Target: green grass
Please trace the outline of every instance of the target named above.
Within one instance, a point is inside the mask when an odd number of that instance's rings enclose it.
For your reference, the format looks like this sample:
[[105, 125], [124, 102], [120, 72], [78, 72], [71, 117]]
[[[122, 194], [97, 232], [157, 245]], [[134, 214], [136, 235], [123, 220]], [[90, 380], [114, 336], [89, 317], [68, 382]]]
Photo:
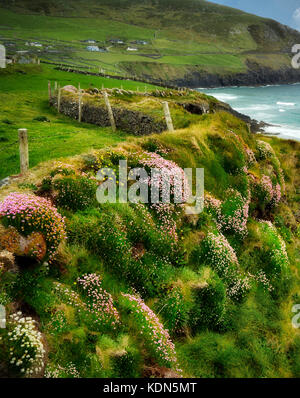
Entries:
[[[68, 240], [62, 244], [53, 264], [37, 264], [32, 258], [17, 256], [19, 274], [0, 264], [0, 303], [6, 305], [9, 315], [18, 305], [26, 315], [39, 319], [38, 326], [47, 342], [48, 367], [64, 369], [61, 376], [70, 377], [67, 366], [72, 364], [82, 377], [148, 377], [147, 371], [163, 376], [165, 369], [160, 367], [155, 353], [146, 346], [138, 323], [131, 317], [120, 292], [132, 293], [137, 290], [165, 327], [169, 328], [177, 352], [178, 364], [186, 377], [299, 377], [300, 332], [291, 325], [292, 307], [299, 302], [300, 243], [299, 198], [294, 188], [299, 186], [299, 143], [261, 136], [257, 139], [271, 143], [276, 155], [260, 160], [256, 135], [250, 134], [244, 122], [227, 113], [210, 113], [202, 116], [183, 114], [181, 109], [171, 108], [176, 126], [188, 128], [146, 137], [130, 137], [122, 132], [79, 123], [57, 113], [48, 103], [47, 81], [91, 87], [120, 87], [144, 90], [144, 84], [61, 72], [43, 64], [39, 66], [15, 66], [0, 72], [0, 178], [19, 172], [17, 129], [28, 128], [31, 172], [0, 191], [1, 201], [10, 192], [36, 193], [50, 197], [60, 213], [66, 217]], [[240, 237], [239, 228], [223, 229], [227, 250], [219, 250], [212, 239], [210, 248], [206, 244], [208, 231], [217, 232], [217, 222], [207, 208], [201, 215], [190, 216], [177, 212], [170, 215], [175, 223], [178, 240], [173, 239], [165, 225], [152, 208], [130, 204], [97, 204], [90, 198], [95, 172], [102, 167], [117, 167], [118, 159], [128, 157], [129, 166], [136, 166], [139, 154], [155, 150], [182, 167], [204, 167], [206, 193], [223, 202], [221, 209], [223, 215], [228, 200], [234, 197], [227, 189], [232, 188], [245, 197], [248, 189], [253, 190], [250, 174], [259, 180], [265, 173], [280, 184], [280, 168], [282, 168], [286, 187], [283, 199], [276, 208], [259, 209], [250, 205], [246, 236]], [[81, 301], [88, 300], [78, 287], [78, 278], [87, 273], [96, 273], [103, 278], [102, 287], [111, 294], [122, 324], [116, 329], [99, 330], [92, 318], [80, 312], [53, 289], [58, 282], [65, 288], [77, 292]], [[218, 6], [194, 0], [161, 0], [162, 9], [168, 12], [164, 22], [172, 27], [159, 45], [166, 47], [173, 31], [177, 39], [183, 23], [193, 25], [193, 32], [183, 30], [181, 40], [190, 40], [194, 31], [200, 31], [203, 39], [204, 22], [193, 14], [185, 21], [181, 18], [182, 6], [190, 10], [198, 3], [201, 10], [206, 6], [212, 15], [206, 15], [209, 21], [217, 22], [218, 33], [226, 30], [226, 19], [237, 20], [242, 24], [258, 22], [263, 20], [228, 8], [224, 9], [224, 18], [217, 16]], [[241, 273], [237, 277], [263, 269], [270, 277], [274, 290], [268, 291], [268, 285], [255, 281], [239, 300], [228, 293], [230, 282], [222, 273], [217, 278], [212, 269], [230, 260]], [[113, 9], [111, 18], [128, 18], [128, 23], [141, 24], [145, 14], [156, 10], [145, 10], [142, 1], [139, 9], [122, 8], [124, 4], [130, 6], [134, 0], [122, 0]], [[161, 64], [156, 60], [147, 66], [136, 63], [136, 70], [142, 67], [150, 73], [154, 72], [153, 65], [159, 64], [161, 74], [178, 73], [183, 57], [170, 57], [169, 64]], [[223, 54], [217, 65], [212, 54], [203, 56], [203, 62], [217, 69], [225, 59], [229, 68], [240, 68], [241, 57], [234, 54]], [[13, 344], [1, 328], [0, 364], [11, 376], [8, 350]], [[135, 96], [122, 97], [134, 109], [147, 107], [146, 112], [162, 112], [150, 101], [137, 101]], [[63, 156], [73, 170], [72, 177], [62, 177], [53, 163]], [[285, 245], [288, 258], [283, 260], [288, 273], [274, 273], [274, 254], [285, 253]], [[99, 11], [97, 3], [91, 0], [91, 7], [84, 7], [81, 15], [87, 18]], [[216, 318], [202, 311], [199, 302], [213, 309], [222, 304]], [[260, 230], [257, 218], [272, 221], [275, 229]], [[157, 29], [162, 16], [157, 14], [151, 19], [153, 26], [146, 20], [146, 29]], [[3, 225], [11, 223], [19, 228], [24, 224], [2, 217], [0, 233], [2, 239]], [[74, 15], [83, 2], [64, 1], [59, 11], [63, 13], [66, 5], [75, 4]], [[59, 32], [65, 19], [42, 17], [46, 25], [53, 18]], [[211, 100], [192, 93], [182, 101]], [[248, 163], [246, 149], [253, 151], [258, 162]], [[26, 214], [23, 219], [31, 232], [33, 215]], [[49, 15], [54, 13], [50, 2], [41, 2], [43, 8], [47, 4]], [[214, 27], [211, 23], [204, 37], [212, 36]], [[27, 1], [33, 13], [39, 3]], [[235, 250], [239, 265], [234, 261], [230, 247]], [[109, 68], [119, 58], [107, 59]], [[204, 247], [207, 252], [206, 261], [200, 256]], [[28, 15], [17, 20], [22, 27], [22, 18], [41, 18]], [[264, 59], [265, 64], [271, 64], [275, 58]], [[73, 26], [75, 19], [69, 17], [68, 24]], [[47, 26], [50, 35], [55, 26]], [[71, 26], [67, 40], [72, 40]], [[111, 4], [111, 0], [104, 0], [103, 5]], [[46, 168], [38, 163], [48, 161]], [[177, 50], [173, 41], [171, 52]], [[252, 205], [256, 199], [252, 193]], [[16, 5], [25, 3], [17, 0]]]
[[[18, 0], [7, 9], [1, 8], [0, 17], [0, 41], [16, 44], [7, 48], [9, 53], [14, 54], [16, 50], [29, 50], [44, 60], [65, 64], [69, 64], [86, 69], [97, 70], [101, 67], [105, 72], [127, 76], [144, 76], [147, 71], [147, 62], [154, 75], [166, 79], [163, 71], [170, 66], [174, 76], [180, 78], [195, 71], [208, 72], [221, 74], [247, 72], [246, 62], [248, 58], [253, 59], [260, 65], [278, 69], [282, 67], [290, 67], [290, 59], [285, 54], [290, 43], [299, 41], [299, 35], [295, 32], [283, 33], [281, 25], [276, 22], [227, 7], [200, 0], [190, 1], [183, 7], [174, 0], [160, 0], [157, 4], [146, 0], [141, 3], [136, 1], [123, 1], [99, 2], [92, 0], [85, 2], [70, 0], [63, 2], [52, 1], [48, 6], [45, 2], [31, 3], [25, 0]], [[94, 38], [100, 45], [108, 48], [108, 53], [91, 53], [86, 50], [86, 44], [81, 41]], [[133, 40], [146, 40], [148, 45], [137, 45], [139, 52], [129, 53], [126, 49]], [[25, 46], [26, 41], [40, 41], [44, 46], [40, 53], [36, 48]], [[112, 38], [124, 39], [125, 45], [112, 45], [108, 40]], [[51, 45], [56, 52], [50, 52], [44, 48]], [[158, 58], [150, 58], [144, 55], [154, 55]], [[265, 39], [276, 36], [276, 40]], [[195, 67], [192, 71], [187, 67]]]
[[[20, 191], [50, 196], [66, 220], [68, 239], [60, 248], [57, 258], [49, 267], [18, 256], [20, 274], [7, 271], [1, 274], [0, 301], [11, 311], [15, 302], [22, 303], [27, 315], [38, 317], [40, 329], [47, 340], [49, 368], [65, 368], [60, 377], [71, 377], [66, 366], [73, 363], [81, 377], [143, 377], [149, 367], [162, 376], [164, 370], [159, 365], [159, 357], [150, 341], [146, 345], [140, 329], [145, 325], [133, 319], [121, 293], [139, 291], [146, 305], [154, 311], [165, 328], [169, 328], [177, 352], [178, 364], [186, 377], [299, 377], [299, 330], [292, 328], [292, 306], [299, 302], [299, 224], [296, 218], [299, 207], [294, 187], [299, 185], [299, 143], [264, 137], [258, 138], [272, 144], [277, 158], [259, 159], [257, 147], [257, 137], [249, 133], [246, 124], [228, 113], [210, 113], [193, 120], [188, 128], [140, 138], [132, 137], [87, 125], [80, 125], [49, 108], [47, 98], [47, 80], [56, 80], [63, 84], [80, 84], [84, 88], [102, 83], [133, 88], [137, 83], [116, 81], [58, 72], [47, 66], [18, 67], [1, 72], [1, 99], [4, 104], [1, 116], [1, 133], [16, 134], [17, 127], [28, 127], [38, 141], [30, 140], [31, 156], [37, 162], [54, 158], [46, 165], [32, 169], [28, 176], [0, 190], [1, 200], [10, 192]], [[205, 167], [205, 192], [223, 201], [222, 214], [227, 200], [233, 197], [228, 195], [228, 188], [232, 188], [245, 195], [247, 188], [251, 188], [251, 178], [244, 170], [247, 160], [245, 148], [252, 149], [258, 161], [248, 164], [248, 171], [258, 177], [268, 173], [278, 180], [277, 169], [282, 166], [286, 184], [285, 198], [278, 206], [260, 214], [260, 219], [273, 220], [276, 230], [259, 231], [256, 210], [250, 206], [246, 237], [240, 237], [239, 229], [223, 230], [227, 251], [219, 250], [213, 239], [208, 247], [206, 238], [209, 231], [217, 231], [213, 214], [206, 210], [198, 216], [188, 216], [181, 212], [171, 213], [179, 240], [175, 242], [153, 209], [132, 204], [97, 204], [91, 198], [94, 182], [88, 179], [101, 167], [112, 167], [117, 171], [118, 159], [128, 158], [129, 166], [136, 167], [139, 155], [156, 150], [182, 167]], [[54, 289], [60, 282], [62, 288], [77, 292], [81, 303], [87, 299], [78, 286], [78, 278], [87, 273], [101, 274], [103, 288], [111, 294], [122, 323], [115, 329], [103, 328]], [[232, 283], [217, 265], [225, 262], [241, 272], [234, 274], [236, 280], [247, 273], [255, 274], [260, 270], [265, 270], [274, 289], [270, 293], [264, 284], [255, 282], [243, 292], [243, 297], [232, 296], [227, 289]], [[273, 248], [284, 252], [284, 245], [277, 234], [282, 234], [288, 255], [285, 266], [291, 278], [282, 273], [274, 274]], [[101, 150], [66, 160], [65, 173], [73, 173], [67, 178], [54, 164], [57, 157], [89, 151], [95, 145]], [[7, 351], [11, 345], [3, 329], [2, 334], [7, 345], [0, 349], [0, 362], [9, 368]], [[18, 164], [3, 156], [0, 160], [2, 166], [12, 168]], [[45, 115], [51, 123], [32, 121], [35, 117]], [[233, 261], [228, 244], [235, 250], [239, 264]], [[190, 93], [190, 98], [201, 100], [201, 94]], [[142, 105], [135, 100], [129, 106], [137, 107]], [[2, 224], [15, 223], [7, 218]]]
[[[17, 66], [0, 72], [0, 101], [2, 105], [0, 111], [0, 178], [19, 173], [18, 134], [18, 128], [28, 128], [30, 165], [32, 167], [43, 161], [74, 155], [85, 152], [93, 148], [98, 149], [115, 144], [126, 139], [125, 133], [118, 131], [114, 134], [110, 128], [103, 128], [74, 121], [57, 113], [48, 103], [48, 79], [52, 82], [53, 88], [55, 80], [62, 86], [69, 84], [78, 86], [79, 81], [82, 88], [97, 87], [101, 88], [103, 83], [106, 88], [122, 87], [134, 90], [138, 88], [144, 91], [145, 84], [128, 81], [124, 81], [87, 76], [56, 71], [50, 66], [43, 65], [39, 66]], [[40, 122], [32, 120], [39, 116], [45, 116], [51, 122]], [[145, 85], [149, 88], [154, 86]]]
[[[299, 330], [292, 328], [292, 306], [299, 301], [299, 234], [294, 216], [298, 210], [293, 192], [299, 178], [299, 145], [290, 141], [258, 137], [271, 143], [280, 161], [286, 177], [286, 196], [279, 206], [261, 215], [265, 219], [280, 219], [280, 230], [285, 230], [284, 238], [289, 258], [287, 266], [293, 278], [283, 280], [280, 274], [270, 280], [275, 289], [270, 292], [257, 282], [238, 301], [230, 296], [227, 289], [230, 282], [213, 272], [213, 265], [199, 259], [199, 253], [208, 231], [215, 228], [215, 222], [207, 211], [192, 219], [182, 214], [174, 215], [177, 225], [178, 245], [171, 246], [168, 234], [162, 233], [160, 224], [154, 213], [146, 206], [136, 207], [131, 204], [100, 204], [90, 203], [83, 211], [76, 198], [85, 200], [89, 193], [81, 188], [81, 183], [60, 191], [58, 185], [62, 175], [56, 175], [54, 185], [45, 191], [55, 199], [60, 211], [67, 219], [68, 241], [60, 250], [56, 261], [49, 269], [37, 264], [22, 268], [17, 280], [7, 273], [0, 283], [0, 302], [22, 302], [30, 306], [30, 315], [37, 314], [41, 320], [39, 326], [47, 339], [50, 367], [64, 367], [71, 362], [83, 377], [142, 377], [149, 366], [157, 372], [163, 372], [156, 355], [141, 337], [139, 327], [145, 326], [133, 320], [120, 292], [132, 292], [132, 287], [141, 294], [145, 302], [158, 316], [165, 328], [169, 328], [176, 347], [178, 364], [186, 377], [232, 378], [299, 377]], [[246, 125], [230, 114], [209, 114], [198, 124], [185, 129], [153, 136], [131, 139], [119, 143], [116, 148], [81, 157], [75, 162], [71, 158], [67, 160], [73, 166], [73, 173], [87, 172], [93, 175], [98, 168], [107, 165], [115, 167], [120, 156], [128, 156], [129, 164], [137, 162], [126, 151], [137, 153], [162, 148], [167, 150], [166, 158], [174, 161], [182, 167], [205, 167], [205, 190], [215, 197], [224, 200], [228, 199], [227, 187], [243, 191], [234, 160], [246, 145], [256, 153], [256, 137], [248, 133]], [[98, 273], [103, 279], [103, 288], [111, 294], [123, 325], [116, 330], [108, 329], [104, 331], [96, 328], [91, 319], [77, 313], [76, 308], [54, 292], [53, 287], [59, 281], [64, 288], [78, 292], [77, 279], [86, 273]], [[256, 213], [250, 211], [248, 222], [248, 235], [241, 239], [236, 231], [223, 232], [236, 252], [241, 272], [255, 273], [271, 265], [270, 254], [262, 255], [268, 245], [279, 242], [273, 233], [264, 236], [256, 231], [257, 226]], [[40, 180], [53, 174], [50, 164], [47, 170], [36, 168], [25, 182], [33, 181], [39, 186]], [[263, 173], [273, 173], [272, 159], [259, 161], [248, 168], [251, 174], [258, 168]], [[7, 190], [31, 191], [33, 187], [14, 184]], [[224, 251], [219, 251], [218, 262], [224, 261]], [[54, 195], [53, 189], [68, 195], [64, 197]], [[240, 138], [228, 133], [230, 127]], [[82, 181], [88, 177], [77, 177], [70, 178]], [[235, 167], [227, 167], [230, 158]], [[7, 362], [7, 357], [2, 358], [0, 349], [0, 360]], [[138, 259], [133, 256], [133, 252], [142, 256]], [[211, 308], [208, 313], [202, 308]], [[245, 164], [238, 162], [239, 168]], [[4, 188], [0, 194], [6, 195]], [[61, 377], [71, 377], [68, 373]]]

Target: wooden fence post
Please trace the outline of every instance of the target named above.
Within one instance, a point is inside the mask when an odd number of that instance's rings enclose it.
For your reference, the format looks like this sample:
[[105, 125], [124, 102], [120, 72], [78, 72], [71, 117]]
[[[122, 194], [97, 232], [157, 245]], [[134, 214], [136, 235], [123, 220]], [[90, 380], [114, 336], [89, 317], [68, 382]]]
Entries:
[[61, 90], [62, 90], [59, 85], [58, 89], [58, 93], [57, 104], [57, 108], [58, 112], [60, 112], [61, 98]]
[[57, 86], [58, 88], [57, 81], [55, 81], [55, 86], [54, 84], [55, 93], [57, 90]]
[[115, 133], [116, 129], [116, 126], [113, 113], [109, 100], [107, 92], [105, 90], [104, 94], [104, 98], [107, 109], [109, 116], [112, 129]]
[[174, 131], [173, 123], [172, 120], [169, 108], [169, 105], [167, 101], [164, 101], [163, 104], [164, 113], [167, 126], [169, 132], [170, 131]]
[[28, 171], [29, 165], [28, 140], [27, 131], [27, 130], [28, 129], [19, 129], [18, 132], [19, 138], [19, 142], [20, 162], [20, 170], [22, 175], [26, 173]]
[[79, 85], [79, 97], [78, 102], [79, 100], [78, 105], [79, 109], [78, 114], [78, 122], [81, 123], [82, 117], [82, 95], [81, 90]]
[[51, 83], [52, 82], [48, 81], [48, 93], [49, 101], [50, 101], [52, 96], [51, 89]]

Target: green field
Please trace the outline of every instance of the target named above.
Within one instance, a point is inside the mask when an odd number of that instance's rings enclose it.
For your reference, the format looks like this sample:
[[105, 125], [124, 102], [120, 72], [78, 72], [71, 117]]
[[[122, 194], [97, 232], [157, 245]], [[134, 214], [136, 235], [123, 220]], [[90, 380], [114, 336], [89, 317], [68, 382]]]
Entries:
[[[290, 57], [286, 56], [286, 48], [299, 40], [299, 34], [295, 31], [287, 30], [276, 22], [245, 13], [241, 11], [199, 0], [189, 1], [183, 8], [176, 1], [162, 0], [155, 3], [147, 1], [137, 4], [133, 1], [101, 3], [93, 0], [83, 3], [70, 0], [63, 3], [52, 2], [47, 6], [41, 0], [32, 4], [26, 1], [16, 1], [13, 7], [3, 0], [1, 4], [9, 9], [0, 8], [0, 41], [6, 45], [9, 54], [26, 50], [43, 60], [63, 64], [69, 64], [79, 68], [95, 71], [101, 70], [109, 74], [144, 77], [145, 73], [144, 65], [148, 63], [154, 75], [160, 76], [160, 70], [176, 67], [175, 76], [182, 78], [188, 67], [194, 70], [221, 74], [247, 72], [247, 60], [254, 57], [258, 65], [265, 65], [267, 59], [268, 66], [276, 70], [283, 66], [290, 67]], [[108, 49], [106, 53], [88, 52], [86, 39], [93, 39], [100, 47]], [[26, 42], [40, 42], [44, 46], [40, 48], [26, 46]], [[115, 38], [123, 40], [124, 44], [118, 45], [108, 41]], [[134, 45], [138, 48], [138, 52], [128, 52], [127, 48]], [[147, 45], [133, 43], [137, 40], [147, 40]], [[277, 58], [281, 59], [279, 66]]]
[[[77, 86], [79, 82], [82, 88], [99, 87], [103, 85], [107, 88], [122, 87], [134, 90], [138, 87], [144, 91], [145, 84], [128, 81], [124, 81], [80, 75], [57, 71], [48, 66], [29, 66], [17, 66], [0, 72], [0, 101], [1, 105], [0, 112], [0, 178], [19, 173], [18, 134], [18, 128], [27, 128], [29, 137], [30, 167], [34, 166], [40, 162], [54, 158], [69, 156], [84, 152], [91, 148], [101, 148], [124, 140], [127, 136], [121, 131], [113, 133], [110, 128], [102, 128], [84, 124], [79, 124], [57, 113], [48, 103], [48, 81], [52, 81], [52, 88], [56, 80], [62, 87], [68, 84]], [[33, 121], [40, 116], [45, 116], [50, 122]]]

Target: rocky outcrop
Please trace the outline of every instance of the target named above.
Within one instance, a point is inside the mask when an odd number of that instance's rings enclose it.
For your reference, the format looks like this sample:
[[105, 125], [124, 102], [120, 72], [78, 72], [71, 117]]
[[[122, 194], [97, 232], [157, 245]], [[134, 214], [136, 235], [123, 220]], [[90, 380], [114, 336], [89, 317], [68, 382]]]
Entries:
[[248, 72], [244, 73], [230, 74], [214, 74], [198, 71], [194, 71], [186, 75], [183, 77], [167, 83], [180, 86], [198, 88], [224, 87], [225, 86], [255, 86], [279, 84], [290, 84], [300, 82], [300, 70], [286, 67], [276, 70], [267, 67], [263, 67], [253, 63], [248, 65]]
[[254, 119], [252, 119], [248, 116], [240, 113], [233, 109], [229, 104], [219, 101], [219, 102], [215, 104], [215, 111], [224, 111], [229, 113], [240, 119], [246, 123], [249, 127], [249, 130], [253, 133], [264, 132], [264, 127], [268, 126], [270, 124], [264, 123], [266, 122], [260, 121], [260, 122]]
[[[39, 232], [34, 232], [27, 236], [26, 237], [20, 234], [15, 228], [11, 227], [5, 228], [2, 225], [0, 228], [0, 248], [17, 256], [22, 257], [29, 257], [34, 258], [38, 260], [42, 260], [45, 256], [47, 251], [47, 247], [45, 239], [43, 235]], [[0, 260], [1, 263], [1, 257]]]

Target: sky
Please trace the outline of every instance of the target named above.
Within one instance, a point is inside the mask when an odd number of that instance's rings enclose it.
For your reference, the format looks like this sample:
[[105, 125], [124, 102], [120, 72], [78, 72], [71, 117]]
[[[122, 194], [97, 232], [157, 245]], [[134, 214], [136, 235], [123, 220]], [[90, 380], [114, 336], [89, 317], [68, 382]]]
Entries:
[[210, 0], [212, 2], [236, 8], [261, 16], [271, 18], [276, 20], [286, 25], [288, 25], [300, 31], [300, 0]]

